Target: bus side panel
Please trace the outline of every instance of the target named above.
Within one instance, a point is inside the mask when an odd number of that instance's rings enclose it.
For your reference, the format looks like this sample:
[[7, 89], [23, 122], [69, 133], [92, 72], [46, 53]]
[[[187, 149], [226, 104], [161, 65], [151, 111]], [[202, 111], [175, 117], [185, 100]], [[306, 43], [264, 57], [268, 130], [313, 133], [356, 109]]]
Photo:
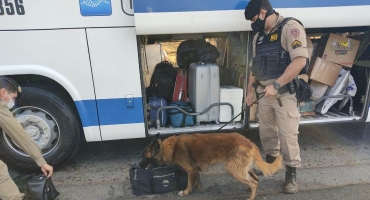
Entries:
[[[245, 7], [249, 1], [231, 0], [226, 1], [216, 0], [190, 0], [184, 1], [162, 0], [134, 0], [135, 26], [138, 35], [167, 34], [202, 33], [218, 32], [251, 31], [250, 21], [245, 20], [244, 13]], [[317, 28], [361, 26], [368, 26], [367, 20], [370, 16], [370, 1], [366, 0], [349, 1], [347, 0], [325, 1], [313, 0], [309, 1], [303, 0], [289, 1], [271, 0], [272, 7], [284, 17], [294, 17], [300, 20], [306, 28]], [[314, 15], [309, 13], [315, 13]]]
[[[10, 8], [3, 3], [4, 13], [1, 17], [0, 30], [14, 30], [37, 29], [50, 29], [71, 28], [94, 27], [134, 26], [134, 19], [131, 15], [133, 12], [129, 0], [60, 0], [37, 0], [31, 1], [23, 0], [21, 4], [19, 1], [19, 6], [15, 6], [15, 11], [13, 15], [7, 14], [7, 9]], [[96, 5], [90, 3], [95, 1]]]
[[134, 27], [123, 27], [119, 28], [88, 28], [87, 33], [91, 62], [96, 93], [99, 119], [101, 127], [102, 140], [109, 140], [145, 137], [145, 131], [142, 94], [141, 89], [140, 72], [138, 60], [138, 55], [136, 35]]
[[1, 43], [0, 53], [1, 57], [0, 62], [0, 67], [3, 75], [24, 74], [34, 74], [46, 76], [56, 81], [64, 87], [69, 92], [76, 104], [84, 128], [86, 141], [100, 141], [101, 139], [99, 127], [99, 123], [96, 108], [95, 98], [87, 46], [85, 29], [76, 29], [70, 30], [66, 29], [64, 30], [48, 30], [26, 31], [0, 31], [0, 45]]
[[[365, 121], [368, 122], [370, 122], [370, 112], [368, 110], [368, 114]], [[368, 109], [370, 110], [370, 106]]]

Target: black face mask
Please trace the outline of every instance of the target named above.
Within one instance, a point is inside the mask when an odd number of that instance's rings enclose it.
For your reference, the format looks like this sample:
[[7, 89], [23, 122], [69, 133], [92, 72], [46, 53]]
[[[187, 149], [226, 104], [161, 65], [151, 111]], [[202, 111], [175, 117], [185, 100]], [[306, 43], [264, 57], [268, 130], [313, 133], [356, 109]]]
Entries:
[[265, 24], [265, 20], [266, 19], [262, 20], [258, 17], [255, 22], [251, 24], [251, 27], [253, 31], [260, 32], [263, 30], [264, 30]]
[[271, 9], [272, 10], [267, 11], [266, 14], [265, 18], [262, 21], [259, 17], [259, 14], [255, 22], [251, 24], [251, 27], [253, 31], [260, 32], [264, 30], [265, 28], [265, 23], [268, 16], [274, 13], [275, 13], [275, 11]]

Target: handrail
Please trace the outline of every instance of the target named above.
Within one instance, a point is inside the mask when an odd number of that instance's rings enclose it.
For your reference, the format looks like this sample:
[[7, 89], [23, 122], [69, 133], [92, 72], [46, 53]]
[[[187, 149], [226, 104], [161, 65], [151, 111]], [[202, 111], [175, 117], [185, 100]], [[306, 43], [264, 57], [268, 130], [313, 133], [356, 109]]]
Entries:
[[[234, 116], [234, 109], [232, 105], [233, 104], [227, 103], [216, 103], [212, 104], [204, 110], [202, 112], [190, 113], [186, 111], [179, 107], [175, 106], [166, 106], [158, 108], [157, 113], [156, 128], [159, 129], [160, 125], [159, 113], [161, 110], [168, 109], [175, 109], [179, 110], [183, 113], [187, 115], [196, 116], [196, 115], [200, 115], [204, 114], [210, 110], [214, 107], [217, 106], [226, 105], [230, 106], [231, 110], [231, 118], [235, 117]], [[233, 122], [232, 120], [232, 124], [235, 124], [234, 120]]]

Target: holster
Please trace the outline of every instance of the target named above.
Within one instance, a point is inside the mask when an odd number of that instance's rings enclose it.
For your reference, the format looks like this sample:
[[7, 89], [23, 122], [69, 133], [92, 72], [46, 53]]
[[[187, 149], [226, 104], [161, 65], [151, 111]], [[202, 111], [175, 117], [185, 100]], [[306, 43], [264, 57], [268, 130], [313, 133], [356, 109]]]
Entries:
[[296, 91], [298, 87], [295, 87], [298, 85], [295, 84], [295, 80], [294, 79], [287, 84], [288, 90], [290, 94], [294, 94]]
[[312, 94], [312, 91], [308, 83], [302, 79], [297, 77], [293, 80], [296, 90], [296, 96], [298, 103], [306, 101], [310, 99]]

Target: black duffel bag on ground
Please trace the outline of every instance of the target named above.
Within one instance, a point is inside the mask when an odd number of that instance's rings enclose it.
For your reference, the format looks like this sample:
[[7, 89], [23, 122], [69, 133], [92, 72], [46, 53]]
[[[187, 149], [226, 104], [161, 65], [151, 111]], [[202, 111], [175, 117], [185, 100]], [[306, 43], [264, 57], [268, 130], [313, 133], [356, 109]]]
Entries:
[[13, 178], [13, 180], [21, 192], [25, 194], [25, 200], [52, 200], [57, 198], [60, 194], [56, 189], [51, 179], [51, 177], [47, 179], [45, 175], [37, 173], [32, 173], [34, 174], [23, 174], [16, 176], [18, 177]]
[[155, 167], [151, 169], [142, 168], [141, 169], [137, 163], [132, 165], [130, 169], [130, 181], [132, 186], [132, 190], [134, 195], [141, 195], [158, 194], [171, 192], [179, 190], [184, 190], [187, 186], [188, 176], [186, 171], [181, 170], [177, 167], [173, 166]]

